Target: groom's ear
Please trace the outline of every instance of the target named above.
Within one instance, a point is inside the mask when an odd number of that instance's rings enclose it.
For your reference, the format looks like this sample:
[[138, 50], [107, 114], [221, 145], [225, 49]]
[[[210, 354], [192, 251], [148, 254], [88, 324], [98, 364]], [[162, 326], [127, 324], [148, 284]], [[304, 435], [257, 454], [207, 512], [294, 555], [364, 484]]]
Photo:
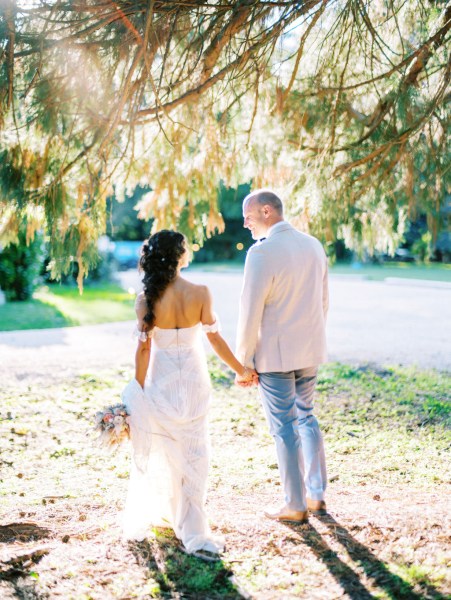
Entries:
[[264, 205], [263, 208], [263, 212], [265, 216], [269, 216], [271, 213], [271, 207], [268, 205]]

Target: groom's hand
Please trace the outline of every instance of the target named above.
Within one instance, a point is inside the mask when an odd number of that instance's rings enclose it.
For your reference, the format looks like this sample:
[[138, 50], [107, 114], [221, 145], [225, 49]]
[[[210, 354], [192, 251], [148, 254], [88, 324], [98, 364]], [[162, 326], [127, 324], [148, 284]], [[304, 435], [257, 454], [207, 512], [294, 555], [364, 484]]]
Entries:
[[250, 387], [258, 384], [258, 375], [255, 369], [246, 368], [244, 373], [240, 377], [238, 374], [235, 378], [235, 383], [241, 387]]

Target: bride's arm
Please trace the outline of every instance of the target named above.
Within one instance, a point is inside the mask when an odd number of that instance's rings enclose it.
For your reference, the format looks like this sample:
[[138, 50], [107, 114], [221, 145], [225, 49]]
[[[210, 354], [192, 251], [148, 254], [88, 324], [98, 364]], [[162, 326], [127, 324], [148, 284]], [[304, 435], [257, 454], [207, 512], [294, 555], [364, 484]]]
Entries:
[[150, 358], [151, 342], [151, 338], [146, 338], [146, 340], [144, 341], [139, 340], [135, 356], [135, 378], [143, 389], [146, 376]]
[[[255, 371], [247, 368], [242, 365], [235, 356], [226, 341], [217, 330], [216, 332], [206, 332], [207, 337], [216, 355], [235, 372], [238, 377], [243, 380], [251, 380]], [[202, 309], [201, 320], [204, 325], [213, 325], [215, 322], [215, 316], [212, 307], [212, 298], [209, 290], [205, 286], [204, 299]]]
[[245, 368], [235, 357], [227, 343], [219, 332], [211, 333], [206, 332], [206, 335], [216, 355], [234, 371], [240, 378], [245, 378], [246, 372], [250, 372], [250, 370]]
[[135, 355], [135, 378], [143, 389], [149, 363], [151, 347], [151, 339], [148, 335], [147, 331], [147, 327], [144, 321], [144, 318], [147, 312], [147, 308], [144, 294], [140, 293], [136, 299], [135, 306], [135, 310], [137, 318], [137, 328], [139, 337], [138, 344]]

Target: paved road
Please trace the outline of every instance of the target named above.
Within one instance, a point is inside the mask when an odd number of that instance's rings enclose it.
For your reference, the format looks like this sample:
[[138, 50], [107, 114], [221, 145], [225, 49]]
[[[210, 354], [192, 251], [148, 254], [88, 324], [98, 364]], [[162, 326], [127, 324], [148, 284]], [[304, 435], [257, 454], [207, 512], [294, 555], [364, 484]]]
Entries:
[[[424, 368], [434, 367], [443, 370], [451, 370], [451, 289], [405, 282], [401, 285], [333, 276], [329, 279], [331, 302], [328, 323], [329, 359], [353, 363], [416, 364]], [[80, 372], [89, 373], [111, 366], [132, 364], [135, 344], [131, 334], [133, 322], [59, 329], [0, 333], [0, 376], [3, 382], [27, 385], [42, 385], [50, 377], [55, 381]], [[238, 272], [217, 273], [194, 271], [186, 271], [185, 276], [194, 282], [202, 282], [209, 286], [213, 294], [216, 312], [220, 315], [224, 336], [233, 345], [242, 275]], [[121, 273], [123, 286], [139, 289], [139, 279], [134, 272]]]
[[[327, 328], [330, 359], [345, 362], [366, 362], [402, 364], [417, 364], [423, 367], [434, 367], [447, 370], [451, 368], [451, 287], [442, 287], [432, 282], [402, 280], [388, 283], [363, 280], [357, 276], [330, 276], [330, 308]], [[243, 275], [238, 272], [217, 273], [193, 271], [186, 271], [185, 276], [194, 282], [207, 284], [211, 289], [215, 304], [215, 309], [220, 316], [225, 337], [233, 344], [235, 337], [238, 304]], [[139, 280], [133, 272], [122, 273], [123, 286], [140, 288]]]

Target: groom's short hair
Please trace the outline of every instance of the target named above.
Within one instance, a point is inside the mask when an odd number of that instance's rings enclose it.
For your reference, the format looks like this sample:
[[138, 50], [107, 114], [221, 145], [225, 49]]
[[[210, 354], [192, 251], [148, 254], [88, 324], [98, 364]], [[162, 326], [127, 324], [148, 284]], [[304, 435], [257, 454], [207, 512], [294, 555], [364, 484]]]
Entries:
[[283, 204], [280, 198], [272, 191], [268, 189], [259, 189], [252, 192], [245, 197], [244, 202], [248, 202], [254, 199], [260, 206], [266, 205], [271, 205], [278, 214], [283, 215]]

